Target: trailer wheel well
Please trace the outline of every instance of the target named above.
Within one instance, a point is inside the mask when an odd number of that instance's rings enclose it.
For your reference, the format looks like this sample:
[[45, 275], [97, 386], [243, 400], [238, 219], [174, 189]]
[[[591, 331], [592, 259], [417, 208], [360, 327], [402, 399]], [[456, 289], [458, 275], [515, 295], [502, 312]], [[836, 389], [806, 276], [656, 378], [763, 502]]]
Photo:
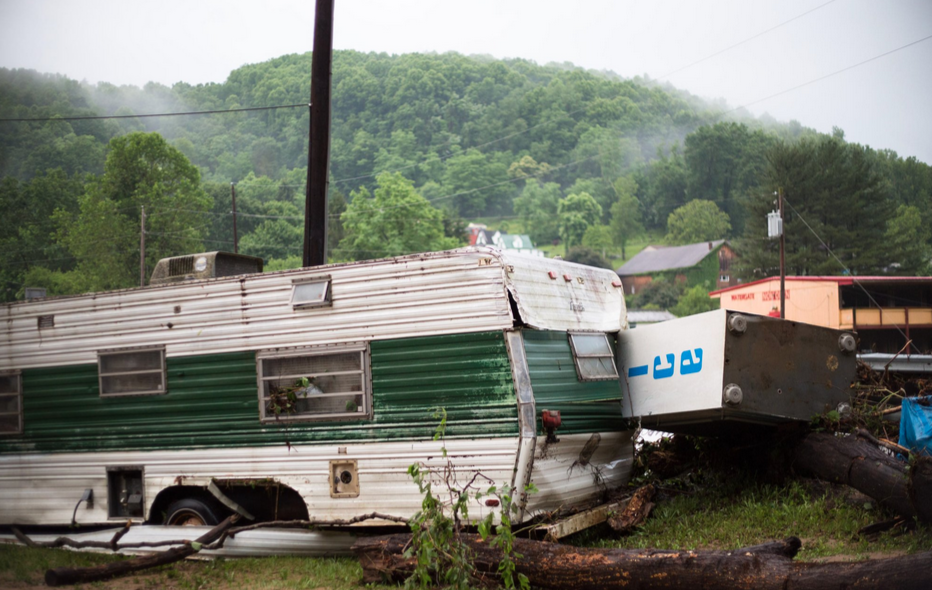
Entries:
[[196, 486], [173, 486], [164, 489], [157, 495], [150, 508], [147, 522], [151, 524], [163, 524], [167, 516], [166, 512], [171, 504], [177, 501], [185, 499], [193, 499], [204, 503], [221, 519], [229, 515], [231, 511], [221, 503], [209, 492], [204, 487]]
[[[309, 520], [309, 513], [306, 502], [298, 492], [289, 486], [268, 480], [250, 482], [241, 480], [235, 481], [216, 480], [217, 485], [226, 496], [241, 506], [255, 517], [255, 522], [278, 520]], [[219, 518], [224, 518], [233, 512], [203, 486], [183, 486], [179, 485], [166, 488], [158, 493], [150, 509], [148, 522], [154, 524], [164, 523], [168, 507], [174, 502], [185, 499], [192, 499], [200, 501], [210, 507]]]

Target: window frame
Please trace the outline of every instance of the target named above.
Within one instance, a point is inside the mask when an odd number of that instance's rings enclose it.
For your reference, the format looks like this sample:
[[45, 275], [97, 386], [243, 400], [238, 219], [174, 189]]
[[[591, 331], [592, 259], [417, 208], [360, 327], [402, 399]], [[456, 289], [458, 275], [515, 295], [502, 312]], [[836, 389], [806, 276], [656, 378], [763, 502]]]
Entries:
[[[98, 350], [98, 387], [99, 397], [106, 398], [153, 395], [164, 395], [168, 393], [166, 355], [164, 346], [144, 346], [102, 350]], [[103, 357], [120, 355], [137, 354], [146, 352], [159, 352], [160, 368], [143, 370], [103, 373]], [[104, 377], [124, 375], [147, 374], [158, 372], [161, 376], [161, 387], [157, 389], [127, 392], [104, 392]]]
[[4, 398], [8, 397], [17, 399], [17, 413], [9, 412], [5, 412], [1, 415], [7, 416], [18, 415], [18, 427], [16, 431], [4, 432], [0, 431], [0, 437], [7, 436], [18, 436], [23, 434], [24, 427], [23, 406], [23, 393], [22, 374], [20, 370], [12, 369], [14, 370], [0, 370], [0, 377], [14, 377], [16, 383], [14, 392], [10, 393], [4, 393], [0, 392], [0, 398]]
[[[330, 275], [322, 275], [324, 276], [311, 277], [296, 279], [292, 282], [291, 306], [294, 310], [323, 307], [328, 307], [332, 306], [332, 279]], [[308, 284], [314, 284], [317, 283], [326, 283], [326, 290], [322, 299], [311, 301], [300, 302], [295, 300], [298, 292], [298, 287]]]
[[[318, 421], [335, 421], [372, 420], [371, 354], [369, 342], [357, 342], [259, 350], [256, 355], [257, 389], [259, 409], [259, 418], [261, 423]], [[358, 395], [362, 397], [363, 412], [338, 412], [323, 414], [312, 414], [274, 415], [266, 411], [269, 399], [265, 394], [265, 382], [286, 378], [301, 378], [309, 375], [265, 375], [265, 366], [263, 361], [283, 358], [324, 356], [358, 352], [361, 356], [359, 373], [361, 377], [362, 392], [343, 392], [327, 394], [320, 394], [324, 397], [336, 397], [352, 395]], [[358, 371], [348, 371], [341, 374], [354, 374]]]
[[[620, 379], [615, 360], [615, 352], [609, 339], [609, 335], [604, 332], [568, 332], [568, 338], [577, 374], [578, 380], [583, 382], [590, 381], [612, 381]], [[615, 375], [588, 376], [584, 374], [580, 367], [579, 359], [599, 358], [609, 358]], [[602, 336], [611, 354], [600, 353], [596, 354], [583, 354], [578, 352], [574, 337], [592, 337], [595, 336]]]

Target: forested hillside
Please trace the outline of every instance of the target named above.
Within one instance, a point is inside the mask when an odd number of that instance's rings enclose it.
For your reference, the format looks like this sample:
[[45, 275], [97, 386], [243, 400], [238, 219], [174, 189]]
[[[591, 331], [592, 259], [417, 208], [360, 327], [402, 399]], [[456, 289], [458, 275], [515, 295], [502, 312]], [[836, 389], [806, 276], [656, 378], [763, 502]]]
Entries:
[[[772, 245], [761, 238], [774, 189], [782, 187], [792, 208], [787, 220], [791, 273], [840, 273], [843, 269], [793, 216], [804, 218], [853, 272], [927, 272], [932, 221], [932, 170], [924, 163], [845, 142], [841, 132], [825, 137], [796, 124], [765, 123], [646, 80], [628, 80], [566, 66], [540, 66], [528, 61], [483, 59], [455, 54], [395, 56], [339, 51], [334, 53], [330, 244], [332, 260], [360, 259], [462, 245], [464, 223], [479, 218], [503, 219], [541, 244], [581, 245], [620, 255], [628, 242], [647, 231], [675, 243], [730, 237], [738, 240], [747, 278], [771, 272], [776, 260]], [[222, 84], [127, 87], [83, 84], [60, 76], [0, 68], [0, 120], [129, 114], [119, 119], [0, 122], [0, 294], [5, 301], [21, 296], [24, 284], [47, 287], [54, 294], [138, 285], [138, 243], [141, 211], [146, 211], [148, 269], [161, 257], [205, 249], [232, 249], [231, 182], [236, 188], [240, 252], [263, 256], [271, 269], [297, 265], [301, 250], [308, 114], [306, 107], [179, 117], [137, 118], [131, 115], [307, 104], [311, 56], [308, 52], [239, 68]]]

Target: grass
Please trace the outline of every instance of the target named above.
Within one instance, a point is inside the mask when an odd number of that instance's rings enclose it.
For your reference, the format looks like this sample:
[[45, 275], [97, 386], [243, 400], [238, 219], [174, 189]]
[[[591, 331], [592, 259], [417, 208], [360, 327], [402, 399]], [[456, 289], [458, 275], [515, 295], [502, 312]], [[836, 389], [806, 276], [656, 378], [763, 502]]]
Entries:
[[634, 534], [620, 538], [596, 532], [584, 533], [572, 541], [578, 545], [607, 548], [710, 549], [733, 549], [796, 536], [802, 539], [803, 547], [796, 559], [804, 561], [839, 555], [859, 558], [871, 553], [907, 553], [932, 550], [932, 529], [925, 527], [910, 532], [884, 533], [871, 540], [857, 537], [857, 531], [866, 525], [893, 518], [872, 504], [851, 505], [842, 500], [812, 494], [796, 480], [785, 486], [760, 485], [754, 482], [738, 480], [719, 486], [709, 486], [659, 502], [644, 526]]
[[[132, 589], [225, 590], [239, 589], [248, 590], [309, 589], [325, 588], [335, 590], [364, 588], [361, 583], [362, 573], [358, 560], [350, 557], [332, 558], [268, 557], [269, 558], [219, 559], [208, 561], [189, 561], [144, 571], [119, 579], [83, 585], [84, 588]], [[89, 567], [123, 559], [119, 556], [75, 552], [61, 549], [32, 549], [18, 546], [0, 545], [0, 588], [27, 588], [44, 585], [43, 577], [46, 569], [61, 567]], [[376, 586], [364, 586], [368, 588], [391, 588]]]

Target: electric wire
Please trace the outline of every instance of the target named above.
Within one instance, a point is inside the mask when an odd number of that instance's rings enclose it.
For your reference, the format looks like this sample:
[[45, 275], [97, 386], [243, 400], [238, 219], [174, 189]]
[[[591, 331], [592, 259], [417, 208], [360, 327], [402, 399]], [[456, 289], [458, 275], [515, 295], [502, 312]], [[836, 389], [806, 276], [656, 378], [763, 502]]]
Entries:
[[157, 113], [130, 115], [61, 116], [38, 118], [0, 118], [0, 122], [40, 122], [63, 121], [90, 120], [123, 119], [146, 118], [181, 116], [190, 116], [212, 114], [222, 114], [240, 112], [298, 108], [299, 107], [309, 107], [309, 104], [293, 104], [289, 105], [280, 105], [260, 107], [247, 107], [232, 109], [162, 113]]
[[[883, 309], [876, 300], [851, 271], [847, 266], [834, 252], [828, 245], [803, 217], [799, 212], [784, 196], [782, 201], [789, 206], [799, 219], [832, 257], [852, 279], [853, 283], [857, 285], [867, 296], [871, 302], [879, 309]], [[919, 349], [905, 334], [898, 324], [892, 324], [895, 329], [904, 337], [917, 352], [921, 354]]]
[[782, 95], [826, 79], [866, 64], [928, 40], [932, 38], [932, 34], [921, 38], [896, 48], [862, 61], [792, 87], [768, 96], [753, 101], [726, 112], [727, 114]]
[[692, 67], [731, 50], [769, 33], [822, 8], [834, 2], [836, 0], [830, 0], [824, 3], [754, 35], [709, 55], [697, 60], [661, 76], [656, 80], [661, 80]]

